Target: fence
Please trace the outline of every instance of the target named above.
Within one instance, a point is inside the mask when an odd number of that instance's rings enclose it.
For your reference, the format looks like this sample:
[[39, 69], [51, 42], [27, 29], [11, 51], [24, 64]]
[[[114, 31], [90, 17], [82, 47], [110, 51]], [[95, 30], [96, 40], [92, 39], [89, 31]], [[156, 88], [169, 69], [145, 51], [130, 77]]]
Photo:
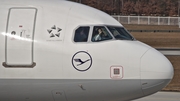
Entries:
[[155, 25], [179, 25], [180, 28], [180, 17], [161, 17], [145, 16], [119, 16], [113, 15], [114, 18], [123, 24], [140, 24]]

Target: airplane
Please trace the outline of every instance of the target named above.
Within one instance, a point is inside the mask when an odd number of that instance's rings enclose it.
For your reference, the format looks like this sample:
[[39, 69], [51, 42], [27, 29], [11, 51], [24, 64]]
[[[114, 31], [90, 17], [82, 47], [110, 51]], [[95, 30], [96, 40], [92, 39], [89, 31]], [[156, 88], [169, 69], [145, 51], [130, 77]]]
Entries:
[[[82, 4], [64, 0], [0, 0], [0, 64], [0, 101], [128, 101], [144, 97], [156, 93], [167, 85], [172, 80], [174, 73], [173, 67], [169, 60], [157, 50], [135, 39], [123, 26], [123, 25], [109, 15], [99, 10]], [[94, 40], [94, 36], [99, 37], [98, 40]]]

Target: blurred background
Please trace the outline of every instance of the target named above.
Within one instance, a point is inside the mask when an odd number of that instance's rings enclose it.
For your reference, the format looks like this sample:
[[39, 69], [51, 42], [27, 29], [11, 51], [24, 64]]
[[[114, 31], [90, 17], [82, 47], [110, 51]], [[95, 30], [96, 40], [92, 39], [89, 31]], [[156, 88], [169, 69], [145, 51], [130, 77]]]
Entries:
[[174, 16], [175, 17], [179, 16], [178, 9], [179, 5], [178, 4], [179, 0], [69, 0], [72, 1], [80, 3], [85, 4], [103, 11], [111, 15], [131, 15], [148, 16]]

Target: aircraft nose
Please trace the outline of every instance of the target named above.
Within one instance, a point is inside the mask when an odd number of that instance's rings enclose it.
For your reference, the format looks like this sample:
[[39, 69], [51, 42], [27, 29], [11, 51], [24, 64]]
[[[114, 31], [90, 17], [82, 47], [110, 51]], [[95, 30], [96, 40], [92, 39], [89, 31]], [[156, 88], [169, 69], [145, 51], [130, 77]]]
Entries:
[[158, 51], [154, 49], [149, 49], [141, 58], [141, 80], [142, 88], [144, 95], [149, 95], [154, 93], [160, 90], [170, 83], [170, 82], [172, 79], [174, 74], [174, 70], [172, 65], [168, 59], [162, 54]]

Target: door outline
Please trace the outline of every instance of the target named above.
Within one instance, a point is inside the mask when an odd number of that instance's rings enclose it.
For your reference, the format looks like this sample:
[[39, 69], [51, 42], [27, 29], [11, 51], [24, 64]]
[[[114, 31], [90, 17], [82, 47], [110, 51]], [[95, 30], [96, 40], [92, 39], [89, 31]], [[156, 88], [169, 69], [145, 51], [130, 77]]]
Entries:
[[30, 65], [8, 65], [7, 62], [7, 37], [9, 36], [5, 35], [5, 63], [4, 61], [2, 65], [7, 68], [32, 68], [36, 66], [36, 63], [34, 61], [34, 56], [33, 58], [34, 54], [34, 51], [33, 53], [34, 49], [34, 36], [36, 24], [37, 13], [38, 9], [37, 8], [29, 7], [13, 7], [9, 9], [7, 21], [6, 29], [6, 33], [8, 33], [10, 18], [12, 8], [13, 9], [34, 9], [35, 10], [34, 19], [33, 27], [31, 28], [33, 28], [32, 33], [32, 38], [31, 47], [31, 51], [32, 59], [31, 57], [32, 64]]

